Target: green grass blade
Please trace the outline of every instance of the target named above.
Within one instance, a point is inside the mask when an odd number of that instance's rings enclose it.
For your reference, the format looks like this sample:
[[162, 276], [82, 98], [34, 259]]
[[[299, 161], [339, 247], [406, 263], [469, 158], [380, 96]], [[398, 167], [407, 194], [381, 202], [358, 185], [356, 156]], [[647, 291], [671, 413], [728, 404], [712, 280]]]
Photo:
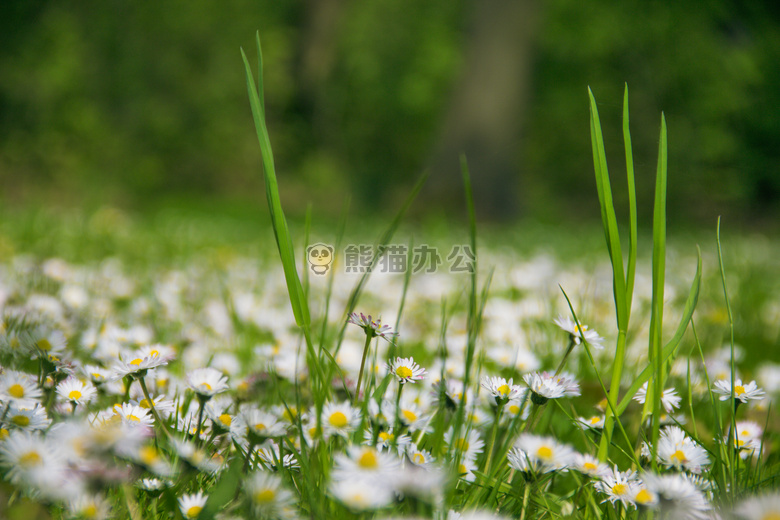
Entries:
[[623, 129], [624, 145], [626, 160], [627, 183], [629, 206], [629, 245], [628, 260], [626, 276], [626, 300], [627, 312], [630, 316], [635, 278], [637, 255], [637, 244], [638, 240], [636, 198], [636, 193], [632, 146], [629, 125], [629, 108], [628, 87], [626, 83], [624, 92], [623, 113]]
[[[256, 130], [261, 150], [265, 176], [266, 193], [277, 246], [282, 263], [293, 313], [298, 327], [308, 328], [310, 321], [308, 306], [298, 274], [294, 257], [294, 249], [281, 203], [275, 169], [272, 149], [265, 121], [265, 115], [262, 86], [262, 82], [258, 82], [259, 90], [255, 83], [250, 66], [245, 52], [241, 49], [242, 57], [245, 65], [249, 98]], [[262, 53], [258, 32], [257, 39], [258, 63], [262, 66]], [[262, 70], [258, 70], [258, 75], [262, 78]]]
[[[654, 385], [648, 385], [648, 396], [651, 395], [651, 386], [653, 391], [652, 409], [653, 413], [652, 430], [652, 460], [654, 469], [657, 463], [656, 458], [657, 442], [659, 437], [661, 401], [665, 375], [664, 368], [665, 364], [662, 355], [662, 336], [665, 272], [666, 244], [666, 199], [667, 177], [667, 135], [665, 118], [662, 112], [655, 194], [653, 225], [652, 283], [651, 319], [650, 323], [649, 358], [653, 367], [654, 375]], [[646, 409], [650, 399], [646, 399]]]
[[[680, 322], [673, 337], [667, 342], [662, 351], [662, 359], [665, 361], [670, 358], [677, 349], [691, 320], [698, 301], [701, 283], [702, 265], [701, 251], [697, 248], [698, 256], [696, 273], [689, 292]], [[653, 373], [653, 365], [648, 365], [634, 380], [623, 398], [617, 406], [617, 411], [618, 415], [622, 414], [631, 402], [633, 397], [642, 385], [649, 380]]]

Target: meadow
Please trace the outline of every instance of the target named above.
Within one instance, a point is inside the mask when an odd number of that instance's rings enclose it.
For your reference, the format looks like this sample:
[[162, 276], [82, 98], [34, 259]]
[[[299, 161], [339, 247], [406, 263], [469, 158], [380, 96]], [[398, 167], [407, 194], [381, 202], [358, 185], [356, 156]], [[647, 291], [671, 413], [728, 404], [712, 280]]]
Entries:
[[[140, 219], [108, 206], [92, 213], [5, 212], [0, 227], [0, 403], [1, 514], [8, 518], [228, 519], [233, 518], [692, 518], [777, 518], [780, 514], [777, 420], [772, 404], [780, 391], [780, 277], [776, 268], [779, 244], [762, 236], [729, 232], [727, 222], [694, 234], [667, 227], [665, 208], [667, 167], [665, 123], [661, 123], [653, 223], [638, 223], [633, 203], [627, 218], [617, 216], [614, 207], [607, 168], [596, 101], [591, 97], [593, 157], [603, 225], [566, 230], [528, 224], [481, 229], [474, 214], [467, 160], [463, 160], [465, 226], [405, 225], [404, 215], [421, 185], [386, 224], [321, 223], [310, 216], [287, 226], [264, 115], [262, 74], [246, 60], [249, 93], [264, 164], [269, 217], [174, 210]], [[634, 200], [630, 134], [624, 133], [630, 201]], [[623, 119], [628, 126], [628, 94]]]

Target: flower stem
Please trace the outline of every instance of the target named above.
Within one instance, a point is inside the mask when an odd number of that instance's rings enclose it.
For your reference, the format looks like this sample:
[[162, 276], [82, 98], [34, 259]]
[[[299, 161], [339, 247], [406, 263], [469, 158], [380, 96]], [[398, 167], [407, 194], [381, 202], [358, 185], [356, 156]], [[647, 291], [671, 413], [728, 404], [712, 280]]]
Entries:
[[366, 341], [364, 347], [357, 385], [355, 391], [354, 401], [353, 406], [357, 407], [358, 402], [360, 397], [360, 389], [366, 360], [370, 345], [372, 337], [370, 334], [366, 334]]
[[503, 409], [506, 403], [502, 400], [497, 403], [497, 407], [495, 416], [494, 423], [492, 430], [491, 437], [489, 444], [487, 448], [487, 456], [484, 468], [484, 472], [487, 474], [490, 474], [490, 466], [494, 449], [494, 445], [496, 440], [500, 420]]
[[149, 393], [146, 385], [144, 377], [139, 377], [138, 380], [140, 384], [143, 394], [149, 405], [153, 415], [156, 421], [161, 427], [163, 431], [166, 435], [170, 436], [166, 426], [155, 407], [154, 402]]
[[572, 351], [575, 345], [575, 337], [572, 335], [570, 335], [570, 340], [565, 353], [555, 372], [555, 376], [559, 375], [563, 368], [567, 359]]

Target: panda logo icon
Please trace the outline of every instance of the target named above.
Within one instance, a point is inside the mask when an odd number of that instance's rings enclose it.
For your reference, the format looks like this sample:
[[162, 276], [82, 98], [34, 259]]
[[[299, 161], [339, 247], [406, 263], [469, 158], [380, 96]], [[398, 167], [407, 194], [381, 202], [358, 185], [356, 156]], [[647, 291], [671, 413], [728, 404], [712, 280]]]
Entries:
[[310, 269], [317, 275], [325, 275], [328, 271], [333, 260], [333, 254], [334, 250], [332, 246], [322, 243], [318, 243], [307, 247], [307, 259], [310, 265]]

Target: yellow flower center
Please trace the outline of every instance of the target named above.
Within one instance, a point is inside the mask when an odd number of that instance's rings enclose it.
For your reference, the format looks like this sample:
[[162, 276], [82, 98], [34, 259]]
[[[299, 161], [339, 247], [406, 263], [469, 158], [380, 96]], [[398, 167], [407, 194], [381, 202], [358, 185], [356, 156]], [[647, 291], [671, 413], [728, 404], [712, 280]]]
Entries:
[[195, 505], [187, 509], [186, 516], [191, 519], [196, 518], [199, 514], [201, 512], [202, 508], [201, 506]]
[[736, 441], [736, 445], [739, 447], [742, 447], [745, 443], [745, 441], [741, 439], [737, 439]]
[[52, 344], [45, 338], [41, 338], [37, 343], [37, 347], [42, 350], [44, 351], [48, 351], [52, 349]]
[[462, 438], [458, 438], [455, 443], [456, 449], [458, 449], [462, 451], [468, 451], [470, 445], [467, 439]]
[[402, 410], [402, 414], [404, 418], [405, 418], [407, 422], [412, 423], [416, 421], [417, 419], [417, 415], [413, 412], [410, 410]]
[[8, 390], [9, 395], [13, 397], [18, 399], [23, 398], [25, 394], [23, 386], [17, 383], [10, 386]]
[[132, 421], [139, 422], [140, 422], [140, 418], [132, 414], [127, 415], [127, 419]]
[[619, 495], [623, 495], [626, 493], [627, 489], [626, 485], [625, 485], [621, 483], [617, 483], [619, 484], [615, 484], [612, 488], [612, 492], [616, 495], [621, 496]]
[[590, 418], [590, 424], [593, 425], [594, 425], [600, 422], [600, 417], [594, 416]]
[[23, 427], [27, 427], [30, 423], [30, 418], [24, 415], [17, 415], [12, 418], [12, 422], [18, 426]]
[[592, 462], [586, 462], [583, 464], [583, 468], [589, 471], [595, 471], [598, 469], [597, 465]]
[[496, 389], [498, 394], [505, 396], [509, 394], [510, 390], [509, 386], [507, 384], [503, 384]]
[[333, 426], [337, 428], [342, 428], [348, 425], [348, 419], [344, 413], [340, 411], [336, 411], [330, 415], [329, 419], [329, 423]]
[[382, 441], [386, 442], [391, 441], [394, 437], [393, 435], [387, 432], [380, 432], [378, 436]]
[[208, 391], [211, 391], [212, 389], [211, 385], [206, 382], [203, 382], [198, 386]]
[[517, 415], [520, 411], [520, 407], [517, 405], [510, 405], [509, 408], [510, 413]]
[[748, 430], [744, 430], [740, 432], [740, 436], [747, 437], [751, 436], [750, 435], [750, 432]]
[[546, 446], [540, 446], [537, 451], [537, 455], [540, 459], [545, 460], [549, 460], [553, 458], [553, 451], [550, 447]]
[[413, 456], [413, 461], [418, 464], [424, 464], [426, 461], [424, 455], [420, 453], [415, 453]]
[[142, 359], [138, 358], [137, 358], [129, 362], [130, 365], [138, 366], [142, 363]]
[[103, 379], [103, 377], [101, 374], [94, 372], [90, 375], [94, 378], [92, 379], [98, 380], [98, 381]]
[[275, 491], [271, 489], [264, 489], [254, 493], [253, 498], [256, 503], [261, 504], [267, 504], [273, 502], [275, 498]]
[[87, 518], [93, 518], [97, 517], [98, 510], [97, 506], [93, 504], [90, 504], [84, 508], [81, 512], [82, 516], [86, 517]]
[[744, 386], [738, 385], [736, 385], [735, 388], [735, 395], [738, 396], [739, 396], [745, 393], [745, 389]]
[[266, 429], [268, 427], [262, 423], [256, 423], [254, 427], [256, 429], [254, 430], [262, 431]]
[[0, 428], [0, 440], [2, 440], [6, 439], [9, 435], [10, 433], [8, 429], [4, 428]]
[[642, 489], [637, 493], [635, 497], [635, 501], [641, 504], [646, 504], [652, 502], [653, 497], [647, 489]]
[[156, 350], [152, 350], [150, 353], [150, 357], [157, 357], [159, 356], [159, 352]]
[[469, 471], [467, 467], [463, 464], [460, 464], [458, 467], [459, 474], [467, 474]]
[[686, 459], [685, 453], [680, 450], [676, 450], [670, 457], [670, 458], [674, 463], [683, 464], [687, 461], [687, 457]]
[[232, 417], [228, 414], [221, 414], [218, 419], [225, 426], [231, 426], [232, 422]]
[[145, 464], [150, 465], [158, 460], [158, 456], [157, 451], [154, 447], [150, 446], [143, 446], [139, 451], [139, 459]]
[[150, 409], [151, 407], [149, 400], [145, 399], [144, 399], [139, 402], [139, 406], [146, 409]]
[[761, 518], [761, 520], [780, 520], [780, 511], [767, 511]]
[[369, 450], [365, 450], [358, 460], [358, 464], [361, 468], [368, 469], [374, 469], [378, 467], [378, 459], [374, 451]]
[[73, 390], [68, 394], [68, 398], [71, 400], [77, 400], [81, 398], [83, 393], [78, 390]]
[[30, 451], [20, 456], [18, 460], [21, 465], [29, 467], [41, 465], [43, 461], [39, 453], [34, 451]]
[[396, 370], [396, 375], [400, 378], [410, 378], [414, 375], [411, 369], [405, 366], [399, 366]]

